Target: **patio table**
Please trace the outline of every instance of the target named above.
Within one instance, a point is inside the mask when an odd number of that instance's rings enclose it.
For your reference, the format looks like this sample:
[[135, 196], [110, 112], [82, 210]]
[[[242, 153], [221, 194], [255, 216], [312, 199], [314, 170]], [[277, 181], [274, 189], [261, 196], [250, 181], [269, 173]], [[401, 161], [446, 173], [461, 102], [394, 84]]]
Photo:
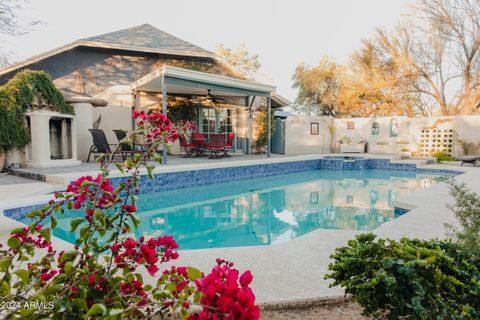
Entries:
[[204, 153], [206, 144], [207, 144], [207, 138], [203, 135], [192, 135], [192, 143], [196, 145], [197, 147], [195, 156], [205, 156], [206, 154]]

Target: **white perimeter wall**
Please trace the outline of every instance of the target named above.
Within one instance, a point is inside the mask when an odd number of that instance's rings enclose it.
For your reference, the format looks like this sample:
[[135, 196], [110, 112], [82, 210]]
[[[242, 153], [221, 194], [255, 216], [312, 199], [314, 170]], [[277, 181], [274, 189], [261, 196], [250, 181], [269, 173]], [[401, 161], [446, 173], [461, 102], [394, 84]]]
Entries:
[[[285, 129], [285, 155], [306, 154], [329, 153], [331, 144], [332, 135], [330, 134], [333, 121], [331, 117], [307, 116], [297, 116], [291, 115], [286, 118]], [[319, 123], [319, 135], [311, 135], [311, 123]]]
[[[420, 139], [421, 128], [431, 127], [439, 121], [446, 120], [452, 121], [455, 133], [453, 150], [453, 154], [458, 155], [462, 154], [462, 149], [460, 145], [457, 141], [458, 139], [470, 142], [480, 142], [480, 116], [455, 116], [453, 117], [419, 117], [415, 118], [401, 117], [352, 118], [334, 119], [335, 133], [334, 146], [338, 151], [338, 142], [344, 136], [348, 136], [355, 142], [362, 140], [366, 140], [371, 145], [376, 145], [380, 141], [389, 144], [385, 149], [385, 153], [398, 153], [401, 148], [406, 147], [413, 151], [417, 149]], [[392, 118], [396, 118], [398, 123], [399, 132], [397, 137], [390, 137], [390, 122]], [[380, 132], [377, 136], [372, 135], [372, 122], [378, 122], [380, 126]], [[347, 127], [347, 122], [354, 122], [354, 129], [350, 131]], [[403, 144], [405, 141], [410, 143]]]

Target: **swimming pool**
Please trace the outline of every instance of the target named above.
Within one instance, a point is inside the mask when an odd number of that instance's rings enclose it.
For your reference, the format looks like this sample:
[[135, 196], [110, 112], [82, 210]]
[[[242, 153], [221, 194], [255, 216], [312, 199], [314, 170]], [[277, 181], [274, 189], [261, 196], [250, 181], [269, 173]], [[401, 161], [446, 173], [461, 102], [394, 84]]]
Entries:
[[[142, 222], [134, 235], [147, 237], [168, 234], [174, 236], [182, 249], [192, 249], [226, 247], [269, 245], [281, 244], [318, 229], [373, 230], [382, 224], [395, 218], [394, 207], [395, 199], [407, 193], [427, 187], [444, 180], [448, 174], [426, 172], [373, 169], [367, 170], [313, 170], [213, 184], [141, 194], [137, 205]], [[79, 212], [69, 211], [62, 217], [53, 232], [55, 236], [74, 243], [77, 235], [70, 232], [70, 219], [83, 215]], [[19, 220], [28, 223], [26, 218]]]

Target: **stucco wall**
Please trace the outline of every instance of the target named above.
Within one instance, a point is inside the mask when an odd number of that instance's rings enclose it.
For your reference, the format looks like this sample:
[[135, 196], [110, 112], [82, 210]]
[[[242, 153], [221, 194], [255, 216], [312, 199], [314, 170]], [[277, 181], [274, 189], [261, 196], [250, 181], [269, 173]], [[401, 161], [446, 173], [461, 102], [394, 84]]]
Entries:
[[100, 108], [93, 108], [93, 122], [101, 115], [101, 120], [99, 128], [104, 130], [107, 139], [110, 144], [117, 144], [117, 140], [116, 136], [113, 131], [115, 129], [122, 129], [130, 131], [132, 130], [132, 111], [131, 107], [111, 106]]
[[[353, 142], [364, 140], [368, 142], [369, 146], [373, 146], [375, 153], [399, 153], [402, 148], [407, 148], [415, 152], [421, 142], [421, 129], [434, 126], [446, 121], [450, 121], [453, 126], [454, 134], [453, 149], [452, 153], [459, 156], [463, 151], [458, 141], [459, 139], [469, 142], [480, 142], [480, 116], [456, 116], [454, 117], [420, 117], [416, 118], [400, 117], [354, 118], [349, 118], [335, 119], [335, 146], [338, 151], [338, 142], [342, 137], [347, 136], [351, 138]], [[399, 129], [397, 137], [390, 137], [390, 123], [393, 118], [397, 120]], [[378, 122], [380, 130], [378, 135], [372, 135], [372, 126], [373, 122]], [[348, 122], [354, 122], [354, 129], [348, 129]]]
[[76, 118], [76, 126], [77, 148], [77, 158], [82, 161], [86, 161], [88, 154], [89, 149], [93, 142], [92, 141], [91, 135], [88, 129], [92, 128], [93, 111], [93, 107], [88, 103], [79, 103], [74, 105], [75, 112]]
[[75, 105], [77, 137], [77, 145], [78, 159], [83, 161], [87, 160], [89, 149], [93, 142], [90, 132], [87, 130], [92, 128], [94, 123], [101, 114], [101, 119], [99, 128], [104, 130], [106, 136], [109, 143], [116, 144], [117, 140], [115, 135], [112, 130], [115, 129], [122, 129], [131, 130], [132, 128], [131, 107], [125, 107], [110, 105], [106, 107], [93, 108], [89, 103], [80, 103]]
[[[306, 116], [290, 116], [286, 118], [285, 131], [285, 154], [289, 155], [300, 154], [328, 153], [330, 151], [331, 141], [330, 127], [332, 126], [332, 119], [328, 117]], [[319, 123], [319, 135], [311, 135], [311, 123]]]

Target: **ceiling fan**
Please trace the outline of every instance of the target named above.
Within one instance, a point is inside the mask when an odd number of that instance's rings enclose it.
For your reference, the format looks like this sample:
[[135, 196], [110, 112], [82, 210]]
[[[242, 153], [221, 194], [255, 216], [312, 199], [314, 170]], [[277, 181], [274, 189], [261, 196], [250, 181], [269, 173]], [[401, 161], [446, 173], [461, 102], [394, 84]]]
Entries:
[[221, 103], [219, 104], [225, 103], [228, 101], [225, 99], [211, 94], [211, 89], [208, 89], [207, 91], [207, 95], [203, 96], [198, 96], [192, 97], [192, 101], [196, 101], [200, 103], [205, 103], [212, 104]]

